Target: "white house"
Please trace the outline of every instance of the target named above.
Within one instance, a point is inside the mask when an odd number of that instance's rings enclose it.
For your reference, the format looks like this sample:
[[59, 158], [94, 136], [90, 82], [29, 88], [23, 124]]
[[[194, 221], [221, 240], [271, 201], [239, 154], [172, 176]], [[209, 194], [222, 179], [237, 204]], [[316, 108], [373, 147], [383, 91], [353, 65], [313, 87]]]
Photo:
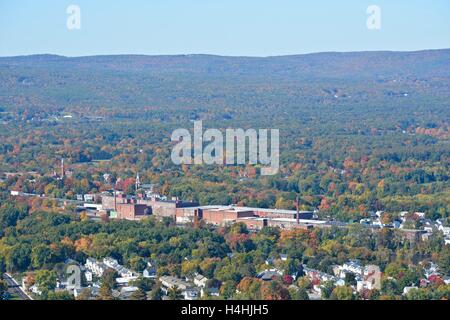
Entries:
[[343, 264], [342, 269], [344, 271], [352, 272], [352, 273], [361, 275], [363, 273], [363, 269], [359, 262], [355, 260], [351, 260]]
[[204, 297], [205, 295], [214, 296], [218, 296], [220, 295], [219, 288], [201, 288], [200, 294], [201, 292], [201, 297]]
[[416, 215], [418, 218], [423, 219], [425, 218], [425, 213], [423, 212], [415, 212], [414, 215]]
[[375, 214], [379, 219], [381, 216], [384, 212], [385, 211], [376, 211]]
[[146, 278], [156, 278], [157, 275], [156, 270], [155, 268], [151, 267], [146, 267], [148, 268], [144, 269], [143, 273], [143, 277]]
[[438, 229], [443, 232], [445, 236], [446, 236], [450, 235], [450, 227], [444, 227], [443, 225], [439, 225]]
[[182, 296], [183, 295], [185, 300], [196, 300], [199, 298], [200, 294], [199, 290], [194, 288], [188, 288], [182, 292]]
[[134, 292], [138, 290], [139, 290], [139, 288], [134, 286], [124, 286], [126, 287], [122, 287], [120, 291], [120, 298], [124, 299], [128, 299], [131, 295]]
[[84, 197], [84, 201], [87, 202], [94, 202], [95, 196], [94, 194], [85, 194]]
[[206, 285], [207, 280], [208, 282], [208, 278], [207, 278], [202, 275], [199, 274], [194, 277], [194, 283], [197, 287], [204, 288]]
[[84, 275], [87, 282], [92, 282], [93, 280], [93, 273], [90, 271], [88, 270], [84, 272]]
[[133, 275], [132, 271], [126, 268], [119, 264], [117, 260], [110, 257], [107, 257], [103, 259], [103, 263], [110, 268], [116, 270], [121, 277], [126, 278], [132, 277]]
[[42, 291], [38, 288], [38, 284], [37, 286], [36, 284], [32, 286], [28, 289], [33, 293], [38, 295], [42, 295]]
[[93, 258], [87, 258], [85, 265], [86, 269], [90, 271], [95, 275], [99, 277], [101, 277], [108, 267], [108, 266], [103, 263], [100, 262]]

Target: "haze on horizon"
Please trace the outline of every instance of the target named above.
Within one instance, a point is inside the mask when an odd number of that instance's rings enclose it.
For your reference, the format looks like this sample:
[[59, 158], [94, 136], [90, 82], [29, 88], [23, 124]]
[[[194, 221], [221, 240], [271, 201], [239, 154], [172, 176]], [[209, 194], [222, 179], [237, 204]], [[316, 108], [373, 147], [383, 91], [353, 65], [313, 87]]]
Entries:
[[[119, 0], [112, 3], [105, 0], [92, 1], [80, 0], [54, 2], [50, 0], [36, 1], [27, 0], [9, 1], [0, 0], [0, 56], [11, 56], [37, 54], [54, 54], [66, 56], [82, 56], [128, 54], [158, 55], [207, 54], [227, 56], [273, 56], [325, 52], [376, 51], [411, 51], [450, 48], [450, 2], [446, 0], [426, 1], [350, 0], [343, 2], [324, 0], [313, 2], [289, 0], [240, 1], [236, 0], [220, 1], [195, 0], [187, 2], [180, 0], [154, 0], [150, 1], [130, 0]], [[377, 5], [381, 10], [381, 30], [368, 30], [366, 23], [368, 16], [366, 10], [371, 5]], [[66, 11], [71, 4], [79, 6], [81, 13], [81, 28], [77, 30], [68, 30], [66, 23], [69, 16]]]

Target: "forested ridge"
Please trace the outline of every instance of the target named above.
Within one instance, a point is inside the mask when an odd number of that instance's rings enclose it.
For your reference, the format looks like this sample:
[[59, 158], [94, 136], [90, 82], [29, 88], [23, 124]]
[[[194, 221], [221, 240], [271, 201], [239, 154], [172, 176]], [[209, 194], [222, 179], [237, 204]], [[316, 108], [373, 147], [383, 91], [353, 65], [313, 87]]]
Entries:
[[[401, 211], [424, 211], [429, 218], [446, 218], [450, 210], [448, 181], [449, 169], [449, 92], [449, 49], [413, 52], [377, 52], [331, 53], [262, 58], [210, 56], [206, 55], [65, 57], [48, 55], [0, 58], [0, 146], [1, 172], [21, 172], [25, 175], [5, 178], [0, 183], [0, 190], [16, 189], [72, 199], [78, 193], [96, 192], [111, 188], [103, 179], [104, 172], [126, 180], [126, 191], [133, 192], [133, 179], [139, 171], [143, 183], [157, 183], [160, 193], [198, 201], [202, 204], [236, 204], [265, 207], [292, 208], [296, 194], [301, 193], [301, 206], [306, 209], [318, 208], [322, 214], [348, 221], [364, 217], [372, 210]], [[170, 132], [179, 127], [192, 130], [192, 120], [203, 120], [204, 128], [276, 128], [280, 130], [281, 165], [279, 175], [268, 177], [259, 176], [259, 167], [241, 166], [175, 166], [170, 159]], [[57, 182], [43, 175], [57, 170], [62, 156], [74, 174], [70, 179]], [[34, 180], [27, 173], [35, 171], [42, 175]], [[92, 160], [110, 160], [101, 163]]]

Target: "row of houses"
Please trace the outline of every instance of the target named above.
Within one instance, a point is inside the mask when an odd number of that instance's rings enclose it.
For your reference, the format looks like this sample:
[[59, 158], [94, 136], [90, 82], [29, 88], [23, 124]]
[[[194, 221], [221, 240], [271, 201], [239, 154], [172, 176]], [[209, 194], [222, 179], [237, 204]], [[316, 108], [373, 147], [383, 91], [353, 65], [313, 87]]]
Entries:
[[128, 279], [137, 278], [137, 274], [126, 268], [118, 263], [116, 259], [109, 257], [105, 257], [101, 262], [95, 259], [90, 257], [88, 257], [84, 266], [88, 271], [85, 273], [87, 281], [92, 281], [92, 274], [100, 278], [106, 270], [110, 268], [116, 270], [119, 276], [124, 279]]
[[306, 267], [303, 268], [305, 276], [309, 277], [312, 282], [314, 291], [319, 294], [321, 293], [321, 289], [324, 283], [331, 281], [336, 286], [342, 286], [346, 285], [345, 279], [347, 274], [353, 274], [357, 285], [352, 286], [355, 292], [361, 292], [366, 289], [371, 290], [375, 289], [380, 290], [381, 288], [381, 275], [380, 268], [375, 265], [368, 265], [364, 267], [356, 260], [351, 260], [341, 265], [337, 265], [333, 267], [333, 274], [329, 274], [321, 271]]
[[[118, 288], [113, 291], [113, 297], [120, 299], [128, 299], [132, 293], [139, 289], [131, 284], [141, 276], [145, 278], [157, 278], [155, 265], [150, 261], [147, 262], [147, 266], [142, 273], [133, 271], [119, 264], [117, 260], [111, 257], [106, 257], [101, 260], [98, 260], [88, 256], [84, 265], [79, 264], [78, 262], [70, 259], [65, 262], [68, 265], [76, 266], [80, 269], [79, 276], [84, 278], [86, 281], [80, 281], [77, 283], [69, 285], [66, 281], [57, 280], [56, 284], [55, 291], [67, 291], [76, 297], [85, 289], [89, 289], [92, 296], [98, 296], [101, 283], [100, 279], [107, 269], [113, 269], [117, 271], [118, 276], [115, 280], [117, 284]], [[30, 285], [27, 281], [27, 277], [22, 278], [22, 286], [23, 290], [33, 293], [41, 296], [42, 292], [37, 284]]]
[[166, 296], [169, 294], [170, 290], [175, 288], [180, 291], [181, 296], [185, 300], [196, 300], [206, 295], [211, 296], [219, 296], [219, 287], [207, 287], [208, 278], [200, 274], [196, 274], [193, 279], [181, 279], [177, 277], [167, 275], [159, 277], [162, 286], [161, 288], [163, 292]]

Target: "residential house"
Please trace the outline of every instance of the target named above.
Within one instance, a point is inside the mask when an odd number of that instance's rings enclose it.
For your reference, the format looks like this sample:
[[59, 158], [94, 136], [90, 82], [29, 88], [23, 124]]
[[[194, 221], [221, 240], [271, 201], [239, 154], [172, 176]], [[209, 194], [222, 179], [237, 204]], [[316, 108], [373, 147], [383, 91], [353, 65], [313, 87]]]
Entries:
[[88, 270], [84, 272], [84, 275], [87, 282], [92, 282], [93, 280], [93, 273], [90, 271]]
[[188, 289], [193, 287], [193, 285], [183, 280], [176, 277], [170, 276], [161, 276], [159, 279], [162, 285], [162, 290], [166, 295], [168, 292], [168, 290], [176, 286], [179, 290], [184, 291]]
[[93, 258], [87, 258], [85, 265], [85, 268], [90, 271], [95, 275], [98, 277], [101, 277], [108, 267], [108, 266], [101, 262], [100, 262]]
[[143, 273], [143, 277], [146, 278], [156, 278], [157, 276], [156, 268], [152, 267], [148, 267], [144, 269]]
[[133, 272], [119, 264], [117, 260], [110, 257], [107, 257], [103, 259], [103, 263], [110, 268], [111, 268], [117, 271], [121, 278], [128, 278], [133, 277]]
[[443, 232], [443, 233], [445, 236], [449, 236], [450, 234], [450, 227], [446, 227], [442, 225], [439, 225], [438, 229]]
[[201, 293], [201, 297], [208, 296], [216, 296], [216, 297], [220, 295], [220, 291], [219, 288], [213, 287], [211, 288], [201, 288], [200, 293]]
[[363, 269], [358, 260], [351, 260], [343, 264], [342, 269], [344, 271], [350, 272], [356, 274], [360, 274], [360, 276], [363, 272]]
[[185, 300], [197, 300], [200, 296], [200, 292], [198, 289], [194, 288], [188, 288], [182, 292], [182, 294]]
[[284, 274], [279, 270], [274, 268], [274, 269], [265, 270], [259, 273], [256, 277], [264, 281], [270, 281], [277, 277], [281, 276]]
[[197, 287], [204, 288], [205, 288], [206, 284], [208, 280], [209, 279], [203, 276], [204, 275], [197, 274], [194, 278], [194, 283]]

